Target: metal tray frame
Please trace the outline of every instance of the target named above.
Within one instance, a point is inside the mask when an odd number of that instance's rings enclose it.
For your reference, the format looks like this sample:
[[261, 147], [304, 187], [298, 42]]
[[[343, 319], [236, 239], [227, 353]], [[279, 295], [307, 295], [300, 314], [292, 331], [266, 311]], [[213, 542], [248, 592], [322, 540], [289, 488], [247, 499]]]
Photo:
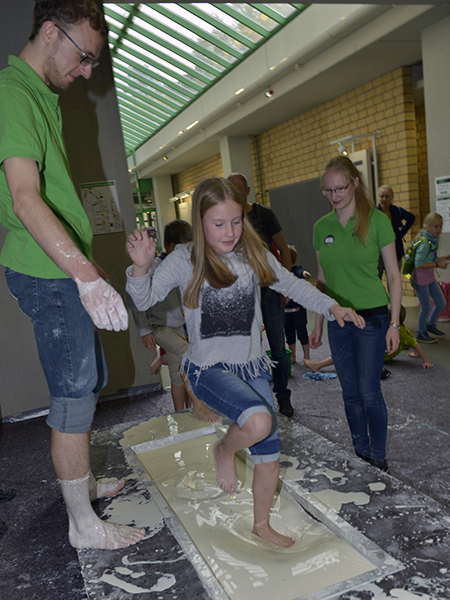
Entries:
[[[323, 600], [334, 597], [405, 568], [403, 564], [391, 556], [357, 530], [295, 481], [285, 476], [280, 481], [281, 494], [287, 493], [313, 517], [321, 522], [337, 536], [349, 544], [375, 566], [373, 570], [292, 600]], [[145, 442], [123, 450], [127, 461], [151, 494], [153, 500], [159, 509], [169, 529], [178, 542], [195, 569], [204, 586], [214, 600], [229, 600], [229, 597], [213, 573], [144, 467], [138, 456], [142, 452], [169, 446], [212, 434], [217, 434], [221, 439], [228, 429], [219, 423], [189, 432]], [[243, 461], [250, 460], [249, 451], [240, 451], [239, 456]]]

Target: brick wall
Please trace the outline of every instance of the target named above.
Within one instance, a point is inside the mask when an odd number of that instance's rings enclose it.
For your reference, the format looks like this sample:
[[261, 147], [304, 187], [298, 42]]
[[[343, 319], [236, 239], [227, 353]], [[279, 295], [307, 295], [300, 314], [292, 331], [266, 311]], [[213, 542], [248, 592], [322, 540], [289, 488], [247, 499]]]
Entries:
[[429, 211], [429, 185], [427, 145], [426, 132], [425, 110], [424, 103], [416, 107], [416, 125], [417, 139], [418, 161], [419, 187], [420, 209], [420, 225], [422, 222], [424, 217]]
[[172, 177], [172, 183], [174, 194], [180, 193], [186, 191], [194, 190], [197, 184], [203, 179], [210, 176], [217, 177], [223, 177], [223, 170], [222, 166], [221, 155], [218, 154], [184, 171], [177, 174]]
[[[262, 194], [264, 204], [269, 204], [269, 189], [319, 177], [326, 162], [337, 153], [337, 145], [330, 146], [329, 141], [353, 134], [380, 131], [380, 136], [376, 138], [379, 183], [392, 185], [395, 193], [395, 203], [416, 214], [417, 221], [406, 240], [407, 244], [418, 231], [421, 216], [429, 211], [425, 125], [425, 118], [423, 107], [416, 110], [414, 103], [411, 67], [402, 67], [353, 90], [250, 139], [256, 193]], [[209, 175], [223, 176], [220, 154], [173, 177], [175, 193], [191, 189], [204, 177]], [[360, 143], [355, 144], [355, 150], [372, 149], [372, 138], [360, 138]], [[411, 287], [405, 280], [402, 287], [406, 295], [413, 295]]]

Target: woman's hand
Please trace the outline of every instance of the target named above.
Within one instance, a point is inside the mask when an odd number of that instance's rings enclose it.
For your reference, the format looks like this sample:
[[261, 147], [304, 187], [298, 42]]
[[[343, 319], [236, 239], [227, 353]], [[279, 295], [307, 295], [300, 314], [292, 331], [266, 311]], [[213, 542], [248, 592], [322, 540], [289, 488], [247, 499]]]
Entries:
[[129, 255], [133, 262], [132, 276], [136, 277], [146, 275], [156, 255], [156, 243], [154, 239], [148, 235], [146, 228], [142, 227], [141, 229], [136, 229], [128, 237], [128, 241], [126, 245]]
[[333, 315], [340, 326], [344, 328], [345, 321], [349, 322], [353, 322], [355, 326], [361, 329], [365, 328], [365, 322], [364, 318], [356, 313], [353, 309], [346, 307], [342, 307], [337, 304], [332, 306], [327, 310]]
[[400, 343], [400, 334], [398, 329], [393, 327], [389, 327], [386, 336], [386, 353], [391, 354], [395, 352], [398, 348]]
[[315, 328], [312, 332], [309, 338], [309, 344], [312, 349], [315, 349], [319, 347], [322, 343], [321, 339], [322, 337], [322, 331], [321, 329], [317, 329]]

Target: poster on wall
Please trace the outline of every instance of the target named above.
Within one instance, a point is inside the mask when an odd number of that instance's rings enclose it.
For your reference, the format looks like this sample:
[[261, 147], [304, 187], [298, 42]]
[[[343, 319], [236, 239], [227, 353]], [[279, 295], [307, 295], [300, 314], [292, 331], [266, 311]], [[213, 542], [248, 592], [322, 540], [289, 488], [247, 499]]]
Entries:
[[82, 202], [91, 223], [94, 235], [98, 235], [118, 232], [123, 231], [122, 221], [120, 213], [118, 209], [118, 196], [115, 181], [103, 181], [80, 184]]
[[436, 204], [436, 211], [443, 216], [443, 224], [442, 233], [450, 233], [450, 175], [435, 178]]

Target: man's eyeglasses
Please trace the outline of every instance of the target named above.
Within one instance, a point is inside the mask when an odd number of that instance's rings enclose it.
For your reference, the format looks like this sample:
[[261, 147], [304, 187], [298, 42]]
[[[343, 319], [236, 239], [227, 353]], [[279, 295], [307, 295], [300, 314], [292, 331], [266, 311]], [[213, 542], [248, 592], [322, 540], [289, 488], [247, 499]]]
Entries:
[[334, 188], [324, 188], [322, 189], [322, 193], [326, 196], [331, 196], [333, 192], [334, 193], [339, 195], [345, 192], [349, 186], [352, 182], [351, 181], [345, 186], [341, 186]]
[[60, 26], [55, 23], [53, 23], [57, 29], [59, 29], [71, 42], [77, 49], [81, 56], [80, 64], [85, 67], [93, 66], [91, 67], [94, 68], [98, 66], [99, 62], [86, 54], [76, 43]]

